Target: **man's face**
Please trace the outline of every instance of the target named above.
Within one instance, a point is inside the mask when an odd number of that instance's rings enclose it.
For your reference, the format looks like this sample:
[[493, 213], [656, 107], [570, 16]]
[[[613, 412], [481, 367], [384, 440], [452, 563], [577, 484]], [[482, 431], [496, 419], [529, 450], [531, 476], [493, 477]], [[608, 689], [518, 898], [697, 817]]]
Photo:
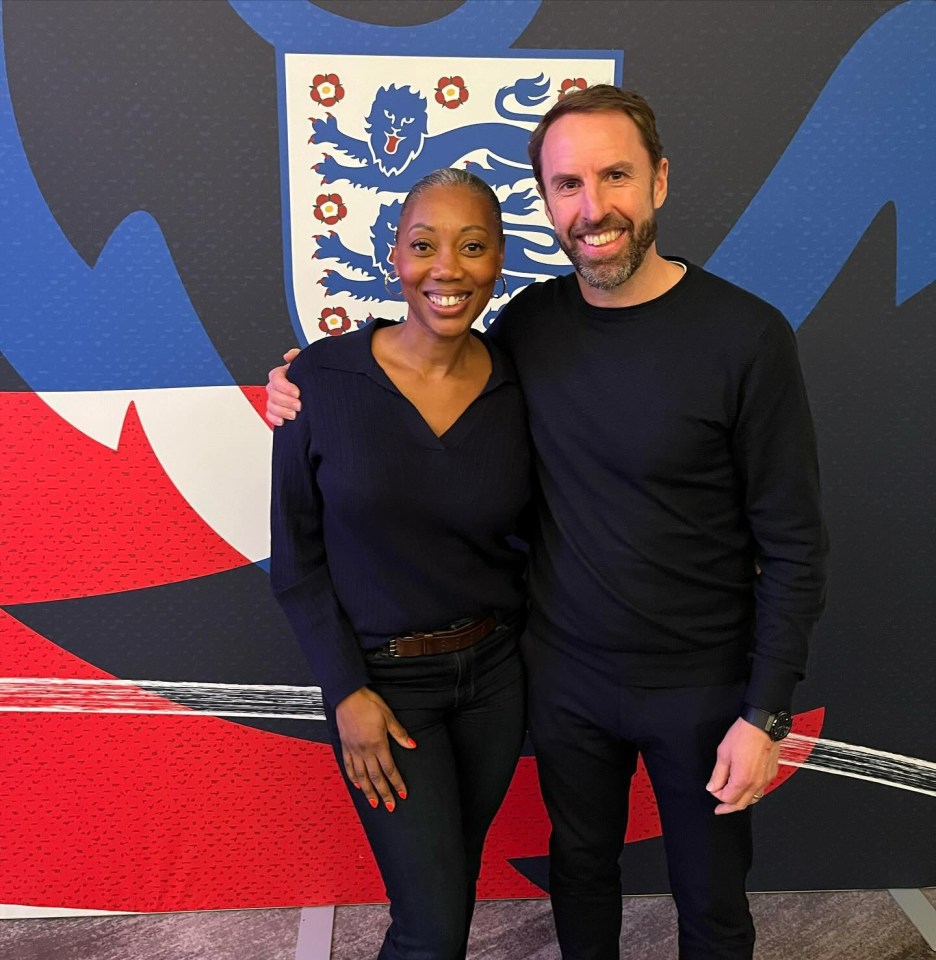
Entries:
[[600, 291], [613, 291], [627, 282], [640, 268], [656, 237], [656, 211], [665, 200], [667, 185], [667, 162], [664, 158], [655, 172], [636, 125], [626, 114], [620, 112], [570, 113], [557, 120], [547, 131], [542, 147], [542, 194], [559, 243], [584, 283]]

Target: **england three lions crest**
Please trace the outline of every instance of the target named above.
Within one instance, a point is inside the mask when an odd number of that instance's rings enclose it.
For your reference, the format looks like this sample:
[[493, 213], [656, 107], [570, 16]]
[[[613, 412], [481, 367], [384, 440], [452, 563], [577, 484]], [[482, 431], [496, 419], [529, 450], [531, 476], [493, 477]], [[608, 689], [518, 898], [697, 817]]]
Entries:
[[403, 319], [406, 309], [389, 258], [403, 197], [414, 183], [437, 167], [466, 167], [492, 185], [502, 205], [506, 238], [505, 268], [506, 295], [493, 301], [477, 323], [485, 327], [512, 295], [535, 280], [546, 279], [570, 269], [544, 214], [527, 155], [527, 141], [537, 121], [557, 100], [593, 83], [618, 81], [621, 61], [614, 54], [501, 58], [370, 57], [324, 54], [285, 54], [286, 172], [286, 282], [298, 332], [305, 341], [355, 330], [376, 316]]

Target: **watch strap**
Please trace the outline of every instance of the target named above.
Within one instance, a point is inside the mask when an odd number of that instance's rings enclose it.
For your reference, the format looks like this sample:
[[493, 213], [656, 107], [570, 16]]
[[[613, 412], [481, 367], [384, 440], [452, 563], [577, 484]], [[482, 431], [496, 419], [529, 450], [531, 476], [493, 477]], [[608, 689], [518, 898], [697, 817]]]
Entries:
[[745, 704], [741, 714], [742, 719], [762, 730], [775, 742], [782, 740], [790, 734], [792, 727], [792, 715], [787, 711], [783, 710], [772, 712]]
[[745, 704], [742, 709], [741, 716], [745, 721], [762, 730], [768, 734], [772, 728], [775, 716], [772, 712]]

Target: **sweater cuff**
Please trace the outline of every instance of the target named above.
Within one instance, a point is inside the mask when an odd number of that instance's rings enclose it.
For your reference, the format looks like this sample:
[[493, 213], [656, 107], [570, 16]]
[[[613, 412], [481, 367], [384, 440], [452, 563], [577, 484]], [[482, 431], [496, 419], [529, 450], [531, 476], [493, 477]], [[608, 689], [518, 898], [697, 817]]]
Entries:
[[801, 678], [796, 672], [788, 669], [778, 668], [776, 664], [769, 665], [760, 663], [755, 659], [745, 695], [745, 703], [753, 707], [765, 710], [772, 713], [783, 710], [792, 712], [792, 706], [795, 687]]
[[322, 692], [323, 698], [333, 709], [345, 698], [368, 684], [369, 679], [366, 673], [361, 675], [354, 674], [333, 678], [328, 682], [322, 684]]

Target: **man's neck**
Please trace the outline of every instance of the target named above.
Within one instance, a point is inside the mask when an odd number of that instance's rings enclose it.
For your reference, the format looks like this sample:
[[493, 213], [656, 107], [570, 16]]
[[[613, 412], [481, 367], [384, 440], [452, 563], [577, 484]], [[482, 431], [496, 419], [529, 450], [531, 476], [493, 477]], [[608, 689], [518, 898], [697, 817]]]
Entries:
[[577, 273], [576, 278], [584, 298], [590, 305], [603, 308], [619, 308], [636, 306], [657, 298], [672, 288], [682, 279], [686, 271], [678, 264], [663, 258], [656, 252], [655, 243], [647, 252], [642, 264], [625, 282], [610, 290], [602, 290], [591, 286]]

